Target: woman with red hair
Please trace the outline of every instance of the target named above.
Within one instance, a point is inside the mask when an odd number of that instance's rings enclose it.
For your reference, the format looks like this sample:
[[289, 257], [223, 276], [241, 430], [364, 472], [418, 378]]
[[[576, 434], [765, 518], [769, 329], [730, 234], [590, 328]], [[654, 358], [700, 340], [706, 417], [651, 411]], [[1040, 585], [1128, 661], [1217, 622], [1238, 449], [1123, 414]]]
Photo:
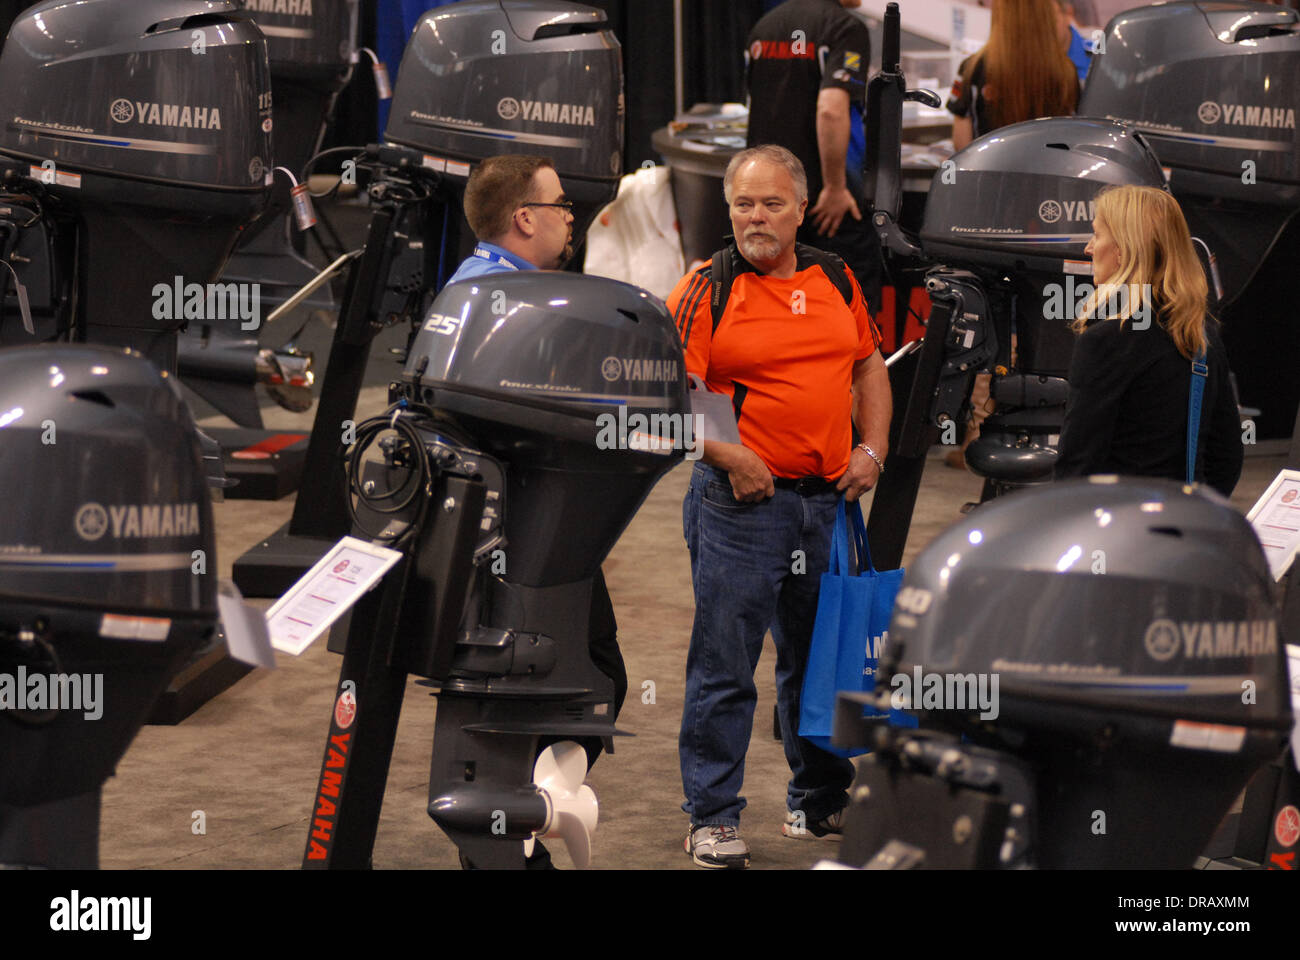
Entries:
[[992, 9], [990, 38], [985, 46], [961, 64], [946, 108], [954, 114], [953, 141], [956, 150], [964, 149], [973, 139], [999, 127], [1039, 117], [1073, 115], [1079, 95], [1078, 75], [1062, 40], [1060, 11], [1054, 0], [995, 0]]

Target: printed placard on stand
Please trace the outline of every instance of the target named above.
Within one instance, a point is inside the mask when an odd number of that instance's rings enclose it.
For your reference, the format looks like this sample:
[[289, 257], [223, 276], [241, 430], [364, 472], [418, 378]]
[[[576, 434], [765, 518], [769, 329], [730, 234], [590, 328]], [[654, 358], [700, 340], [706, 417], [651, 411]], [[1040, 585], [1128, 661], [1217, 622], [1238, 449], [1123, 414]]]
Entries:
[[401, 552], [346, 535], [282, 597], [267, 611], [266, 618], [273, 648], [296, 656], [301, 654], [365, 593], [375, 585], [402, 556]]
[[1263, 548], [1275, 580], [1280, 580], [1290, 567], [1300, 546], [1300, 470], [1284, 469], [1279, 472], [1265, 492], [1247, 514], [1246, 519], [1252, 524]]

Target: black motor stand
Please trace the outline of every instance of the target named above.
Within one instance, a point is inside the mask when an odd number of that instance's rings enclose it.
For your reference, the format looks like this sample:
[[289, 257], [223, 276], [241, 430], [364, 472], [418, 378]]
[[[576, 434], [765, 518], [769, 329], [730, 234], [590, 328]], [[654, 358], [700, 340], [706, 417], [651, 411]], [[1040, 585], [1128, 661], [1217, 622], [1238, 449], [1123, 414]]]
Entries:
[[[595, 812], [594, 796], [581, 783], [586, 759], [559, 789], [536, 785], [539, 738], [614, 737], [612, 682], [595, 668], [587, 652], [592, 577], [550, 587], [529, 587], [491, 573], [492, 554], [502, 542], [506, 468], [426, 410], [402, 403], [385, 416], [358, 425], [357, 443], [347, 461], [357, 534], [401, 550], [404, 556], [336, 629], [346, 632], [344, 657], [303, 859], [303, 869], [360, 869], [369, 868], [408, 672], [426, 679], [439, 699], [431, 765], [429, 814], [459, 847], [463, 862], [482, 868], [524, 868], [526, 840], [550, 830], [563, 836], [579, 866], [588, 857]], [[366, 450], [390, 427], [397, 433], [379, 441], [384, 463], [361, 466]]]
[[458, 209], [442, 184], [441, 175], [420, 165], [422, 156], [411, 151], [371, 145], [357, 161], [358, 170], [368, 173], [372, 214], [365, 244], [353, 259], [323, 381], [318, 408], [303, 467], [303, 477], [291, 521], [244, 554], [234, 565], [234, 579], [244, 596], [281, 596], [350, 528], [342, 464], [337, 457], [340, 442], [348, 440], [355, 426], [353, 419], [374, 338], [388, 325], [419, 322], [429, 294], [426, 279], [436, 271], [445, 220], [458, 216]]

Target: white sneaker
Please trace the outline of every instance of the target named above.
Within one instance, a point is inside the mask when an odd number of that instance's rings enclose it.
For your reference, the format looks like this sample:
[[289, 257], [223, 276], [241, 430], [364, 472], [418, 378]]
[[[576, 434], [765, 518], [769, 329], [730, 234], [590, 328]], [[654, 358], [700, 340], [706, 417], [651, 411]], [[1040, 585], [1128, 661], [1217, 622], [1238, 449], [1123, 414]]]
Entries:
[[745, 869], [749, 866], [750, 852], [745, 841], [741, 838], [737, 826], [715, 825], [699, 826], [691, 825], [684, 843], [685, 852], [691, 856], [695, 864], [702, 867], [716, 869]]
[[803, 811], [789, 812], [782, 826], [782, 835], [793, 839], [838, 841], [842, 840], [843, 824], [846, 808], [842, 808], [824, 819], [809, 823]]

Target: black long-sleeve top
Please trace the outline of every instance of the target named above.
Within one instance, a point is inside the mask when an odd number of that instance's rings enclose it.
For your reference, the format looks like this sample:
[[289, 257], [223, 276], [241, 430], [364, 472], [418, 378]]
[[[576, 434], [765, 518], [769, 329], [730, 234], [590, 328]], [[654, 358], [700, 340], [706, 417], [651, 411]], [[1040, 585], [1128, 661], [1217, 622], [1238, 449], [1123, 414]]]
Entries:
[[[1186, 447], [1191, 366], [1158, 320], [1152, 319], [1144, 330], [1136, 329], [1134, 321], [1095, 320], [1077, 340], [1070, 367], [1068, 403], [1058, 447], [1056, 478], [1094, 474], [1153, 476], [1183, 481], [1186, 476]], [[1230, 381], [1226, 354], [1214, 320], [1206, 318], [1208, 375], [1203, 395], [1195, 478], [1229, 497], [1241, 474], [1243, 455], [1240, 421]]]

